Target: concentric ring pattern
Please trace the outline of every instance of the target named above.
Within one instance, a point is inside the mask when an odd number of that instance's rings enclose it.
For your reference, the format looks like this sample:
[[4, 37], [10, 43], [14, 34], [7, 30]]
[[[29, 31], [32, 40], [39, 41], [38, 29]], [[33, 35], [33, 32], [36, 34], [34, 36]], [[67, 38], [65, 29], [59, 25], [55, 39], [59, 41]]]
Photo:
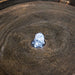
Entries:
[[[75, 64], [74, 55], [75, 57], [74, 52], [74, 34], [75, 14], [74, 12], [75, 8], [67, 5], [66, 7], [65, 5], [51, 2], [31, 2], [26, 4], [21, 4], [13, 6], [10, 7], [3, 10], [1, 10], [0, 15], [0, 65], [3, 70], [9, 75], [67, 75], [71, 74], [71, 75], [75, 73], [75, 67], [74, 62]], [[46, 43], [44, 47], [43, 48], [39, 48], [37, 49], [32, 47], [31, 44], [32, 40], [33, 40], [36, 33], [37, 33], [40, 32], [44, 34], [45, 35], [45, 39]]]

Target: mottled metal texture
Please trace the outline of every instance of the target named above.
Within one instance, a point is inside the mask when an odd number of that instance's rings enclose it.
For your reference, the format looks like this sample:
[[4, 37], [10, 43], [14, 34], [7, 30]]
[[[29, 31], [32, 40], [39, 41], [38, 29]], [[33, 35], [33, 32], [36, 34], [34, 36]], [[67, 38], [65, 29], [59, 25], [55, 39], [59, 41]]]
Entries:
[[1, 0], [0, 3], [0, 10], [1, 10], [7, 7], [17, 4], [30, 2], [37, 1], [48, 1], [59, 2], [59, 0], [10, 0], [4, 1], [6, 0]]
[[0, 0], [0, 10], [1, 10], [7, 7], [17, 4], [30, 2], [37, 1], [49, 1], [62, 3], [71, 5], [75, 6], [75, 0]]
[[[74, 75], [75, 73], [75, 49], [74, 45], [75, 37], [74, 35], [75, 31], [75, 7], [59, 3], [51, 2], [45, 2], [40, 1], [36, 2], [24, 3], [12, 6], [8, 8], [4, 9], [0, 11], [0, 66], [1, 70], [0, 70], [3, 75], [4, 72], [4, 75]], [[34, 48], [31, 46], [31, 42], [34, 38], [35, 34], [39, 32], [42, 32], [45, 36], [46, 45], [42, 48], [44, 49], [38, 49]]]

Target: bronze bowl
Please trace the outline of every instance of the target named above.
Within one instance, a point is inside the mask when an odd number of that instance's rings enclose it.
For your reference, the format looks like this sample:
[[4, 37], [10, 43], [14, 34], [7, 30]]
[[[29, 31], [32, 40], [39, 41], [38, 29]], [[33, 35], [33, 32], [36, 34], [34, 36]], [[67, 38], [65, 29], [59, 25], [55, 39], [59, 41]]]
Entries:
[[[75, 51], [74, 44], [75, 38], [74, 34], [75, 30], [74, 28], [75, 20], [75, 7], [59, 3], [51, 2], [47, 2], [37, 1], [39, 2], [34, 2], [18, 4], [7, 8], [0, 11], [0, 67], [2, 71], [1, 73], [4, 73], [4, 75], [74, 75], [75, 73]], [[39, 32], [42, 32], [45, 36], [46, 45], [42, 48], [38, 48], [38, 49], [31, 46], [31, 42], [34, 38], [35, 34]]]

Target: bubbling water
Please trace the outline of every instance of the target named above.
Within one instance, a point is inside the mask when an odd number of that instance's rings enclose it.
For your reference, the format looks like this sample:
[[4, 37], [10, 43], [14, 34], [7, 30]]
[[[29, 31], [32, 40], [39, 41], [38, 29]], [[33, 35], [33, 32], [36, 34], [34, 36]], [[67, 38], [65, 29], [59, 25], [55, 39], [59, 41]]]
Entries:
[[43, 34], [42, 33], [38, 33], [34, 35], [36, 36], [35, 37], [33, 41], [32, 42], [32, 46], [36, 48], [43, 48], [43, 47], [45, 44], [45, 38]]

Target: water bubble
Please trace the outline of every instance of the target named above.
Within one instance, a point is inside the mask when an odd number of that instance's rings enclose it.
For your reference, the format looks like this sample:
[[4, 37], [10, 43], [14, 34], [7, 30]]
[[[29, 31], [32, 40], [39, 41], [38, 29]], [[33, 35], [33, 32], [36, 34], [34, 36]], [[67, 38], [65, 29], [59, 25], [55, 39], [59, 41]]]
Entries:
[[35, 37], [33, 41], [32, 42], [32, 46], [36, 48], [43, 48], [43, 47], [45, 44], [45, 38], [43, 34], [42, 33], [38, 33], [34, 35], [36, 36]]

